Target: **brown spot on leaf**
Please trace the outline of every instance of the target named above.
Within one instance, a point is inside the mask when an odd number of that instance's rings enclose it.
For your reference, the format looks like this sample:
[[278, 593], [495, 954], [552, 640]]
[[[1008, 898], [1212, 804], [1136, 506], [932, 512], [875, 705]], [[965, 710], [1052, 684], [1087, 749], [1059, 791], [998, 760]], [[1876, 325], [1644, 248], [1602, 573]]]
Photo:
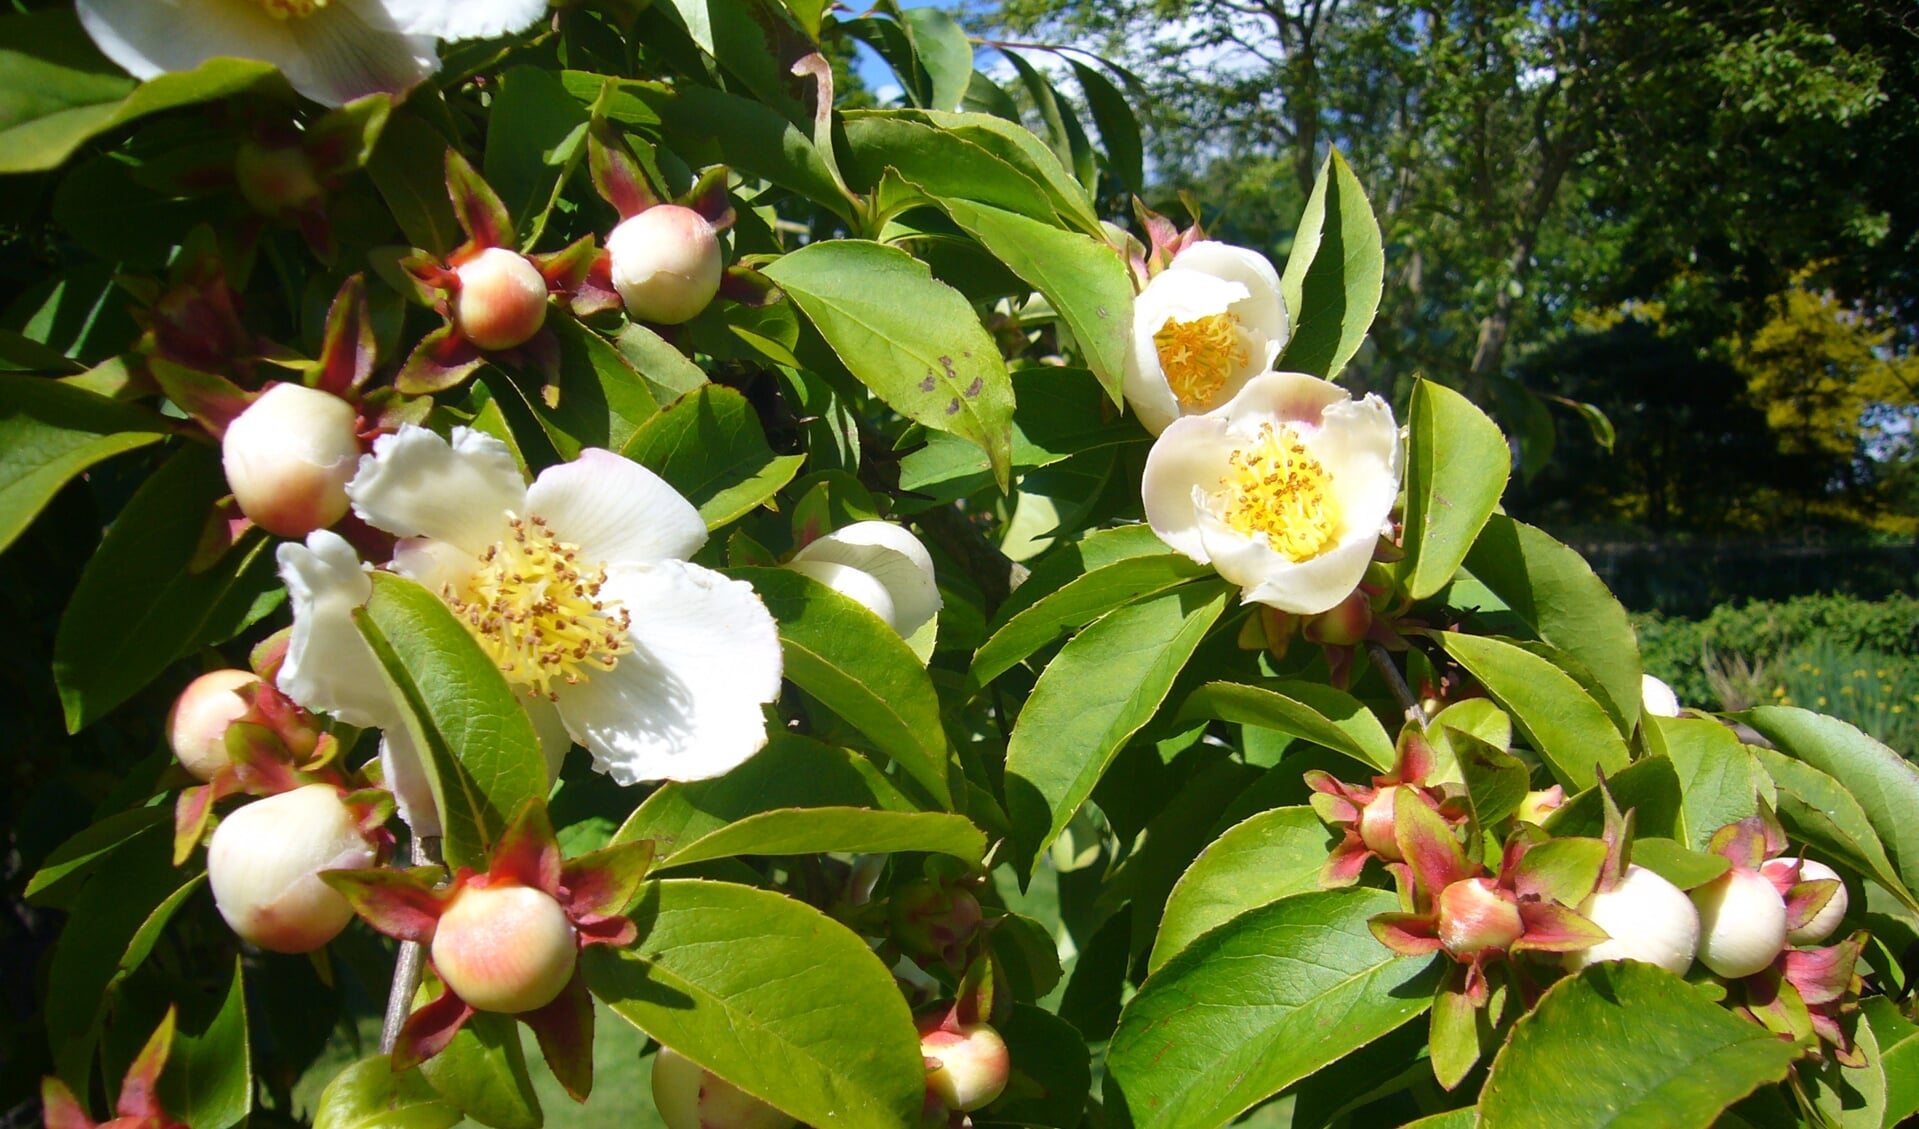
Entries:
[[934, 373], [929, 368], [926, 375], [918, 386], [921, 391], [927, 393], [931, 393], [934, 389], [936, 383]]
[[969, 398], [977, 397], [983, 389], [983, 378], [976, 376], [966, 390], [965, 395]]
[[958, 413], [960, 409], [960, 402], [958, 398], [952, 398], [946, 408], [944, 413], [950, 416]]

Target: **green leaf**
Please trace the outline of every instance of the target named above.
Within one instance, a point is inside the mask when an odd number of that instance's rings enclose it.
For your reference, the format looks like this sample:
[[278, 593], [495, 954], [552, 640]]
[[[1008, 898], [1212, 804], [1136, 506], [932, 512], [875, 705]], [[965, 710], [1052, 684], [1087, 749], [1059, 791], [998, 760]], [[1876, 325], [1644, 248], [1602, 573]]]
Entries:
[[898, 11], [900, 22], [913, 46], [916, 58], [927, 74], [930, 84], [928, 108], [947, 111], [959, 110], [972, 77], [974, 51], [965, 31], [951, 13], [935, 7], [918, 7]]
[[1047, 644], [1125, 604], [1175, 588], [1209, 574], [1212, 570], [1176, 553], [1161, 553], [1125, 558], [1079, 576], [1020, 611], [999, 627], [976, 651], [970, 673], [973, 683], [985, 685]]
[[628, 323], [615, 340], [615, 346], [647, 384], [657, 402], [669, 403], [707, 383], [706, 372], [648, 327], [638, 323]]
[[1406, 584], [1412, 598], [1423, 599], [1439, 591], [1453, 576], [1497, 506], [1510, 474], [1510, 452], [1498, 427], [1463, 395], [1423, 378], [1415, 383], [1410, 411], [1404, 548], [1409, 562]]
[[1722, 1110], [1760, 1085], [1781, 1080], [1800, 1050], [1764, 1029], [1717, 1006], [1671, 973], [1639, 961], [1596, 964], [1550, 988], [1531, 1013], [1520, 1019], [1495, 1062], [1479, 1101], [1480, 1124], [1488, 1128], [1548, 1125], [1570, 1129], [1590, 1126], [1705, 1127], [1714, 1124]]
[[[1617, 773], [1608, 773], [1608, 785], [1620, 810], [1637, 812], [1635, 825], [1638, 835], [1675, 838], [1683, 827], [1681, 812], [1683, 800], [1677, 774], [1671, 761], [1663, 756], [1649, 756], [1636, 761]], [[1602, 794], [1596, 786], [1570, 797], [1565, 805], [1549, 815], [1545, 825], [1555, 836], [1600, 836], [1604, 830], [1604, 811]]]
[[932, 277], [926, 266], [901, 251], [875, 243], [846, 239], [812, 243], [769, 264], [763, 272], [785, 290], [817, 328], [849, 371], [900, 413], [931, 428], [956, 434], [980, 446], [987, 454], [1002, 491], [1010, 485], [1012, 386], [997, 347], [963, 296]]
[[1919, 912], [1919, 901], [1897, 873], [1867, 814], [1853, 794], [1831, 776], [1802, 761], [1770, 749], [1749, 747], [1748, 752], [1773, 779], [1778, 799], [1777, 814], [1790, 836], [1831, 853], [1836, 858], [1877, 882], [1915, 912]]
[[900, 812], [851, 807], [816, 807], [771, 810], [747, 816], [681, 847], [659, 865], [679, 865], [739, 855], [805, 855], [833, 852], [888, 854], [909, 851], [945, 853], [978, 867], [987, 848], [986, 835], [963, 816], [938, 812]]
[[670, 879], [648, 884], [634, 915], [642, 940], [630, 949], [589, 948], [581, 960], [591, 990], [626, 1021], [749, 1093], [810, 1124], [889, 1129], [914, 1122], [924, 1094], [924, 1071], [912, 1017], [888, 970], [857, 935], [816, 910], [784, 895], [725, 883]]
[[[1101, 232], [1100, 220], [1083, 185], [1047, 144], [1017, 122], [986, 113], [953, 113], [908, 111], [897, 113], [898, 118], [926, 123], [939, 131], [976, 145], [1036, 183], [1052, 211], [1079, 229], [1095, 236]], [[1043, 218], [1044, 214], [1032, 213], [1027, 205], [992, 200], [959, 191], [957, 195]], [[866, 111], [846, 114], [849, 127], [863, 115], [878, 112]]]
[[1383, 285], [1384, 259], [1379, 228], [1361, 184], [1337, 150], [1332, 150], [1323, 165], [1298, 226], [1292, 250], [1281, 279], [1281, 292], [1291, 318], [1293, 332], [1275, 368], [1333, 378], [1363, 343], [1377, 309]]
[[1181, 719], [1211, 718], [1271, 729], [1338, 751], [1381, 771], [1390, 771], [1397, 760], [1394, 743], [1371, 710], [1351, 695], [1325, 684], [1295, 681], [1271, 681], [1256, 685], [1212, 681], [1194, 691], [1180, 709]]
[[550, 70], [523, 64], [509, 69], [500, 77], [489, 116], [483, 174], [514, 219], [522, 249], [531, 249], [538, 241], [559, 194], [584, 152], [588, 113]]
[[213, 58], [191, 71], [164, 74], [142, 84], [127, 76], [94, 47], [71, 8], [8, 15], [0, 20], [0, 58], [0, 175], [56, 169], [87, 139], [146, 115], [247, 92], [276, 74], [275, 68], [263, 62], [234, 58]]
[[1140, 126], [1127, 99], [1113, 83], [1095, 69], [1074, 59], [1069, 59], [1084, 94], [1107, 155], [1109, 169], [1127, 190], [1136, 194], [1144, 191], [1143, 168], [1143, 148]]
[[253, 1080], [242, 967], [237, 960], [230, 984], [218, 1008], [206, 1024], [192, 1028], [184, 1026], [177, 1033], [159, 1089], [164, 1108], [187, 1123], [190, 1129], [228, 1129], [245, 1121], [253, 1107]]
[[752, 583], [779, 625], [787, 678], [864, 734], [944, 806], [952, 806], [947, 778], [948, 744], [941, 724], [939, 700], [925, 669], [903, 639], [875, 614], [853, 600], [798, 572], [775, 568], [731, 569], [732, 574]]
[[1051, 932], [1040, 922], [1016, 913], [1009, 912], [998, 920], [987, 936], [994, 956], [1004, 971], [1015, 999], [1024, 1000], [1041, 1000], [1049, 995], [1063, 976], [1056, 941]]
[[1126, 1007], [1107, 1051], [1106, 1107], [1115, 1126], [1221, 1126], [1271, 1094], [1395, 1029], [1429, 1008], [1438, 961], [1406, 960], [1380, 944], [1367, 927], [1369, 917], [1398, 908], [1397, 898], [1381, 890], [1355, 889], [1304, 894], [1254, 909], [1209, 932], [1152, 974]]
[[1011, 63], [1045, 126], [1051, 149], [1061, 164], [1070, 169], [1090, 194], [1093, 190], [1097, 173], [1090, 144], [1070, 105], [1053, 86], [1047, 75], [1031, 64], [1018, 52], [1002, 50], [1000, 56]]
[[973, 1123], [983, 1129], [993, 1126], [1067, 1126], [1080, 1124], [1091, 1083], [1089, 1055], [1083, 1035], [1067, 1021], [1038, 1007], [1023, 1003], [1016, 1004], [1010, 1019], [998, 1028], [1008, 1048], [1012, 1072], [1004, 1095], [982, 1111], [973, 1114]]
[[764, 0], [671, 0], [658, 6], [682, 25], [694, 43], [763, 103], [795, 122], [812, 120], [809, 105], [794, 93], [799, 88], [788, 69], [791, 62], [816, 49], [780, 5]]
[[170, 430], [166, 421], [141, 408], [102, 397], [42, 376], [0, 376], [0, 551], [4, 551], [64, 485], [87, 468], [109, 457], [158, 442]]
[[1843, 1066], [1830, 1058], [1819, 1062], [1809, 1062], [1796, 1073], [1804, 1085], [1812, 1106], [1835, 1129], [1880, 1129], [1884, 1125], [1898, 1125], [1897, 1121], [1887, 1119], [1889, 1082], [1875, 1030], [1868, 1022], [1853, 1026], [1855, 1051], [1865, 1059], [1862, 1066]]
[[1552, 663], [1503, 639], [1444, 632], [1434, 636], [1448, 654], [1463, 666], [1513, 718], [1518, 727], [1558, 780], [1570, 790], [1585, 789], [1595, 781], [1595, 767], [1610, 775], [1627, 766], [1630, 753], [1606, 712], [1572, 677]]
[[656, 472], [697, 507], [710, 530], [734, 521], [765, 503], [790, 482], [804, 461], [804, 455], [776, 455], [768, 445], [757, 414], [744, 395], [723, 385], [704, 384], [669, 404], [636, 430], [621, 453]]
[[391, 116], [365, 169], [409, 243], [434, 255], [443, 257], [465, 239], [452, 206], [445, 180], [445, 154], [449, 142], [435, 128], [408, 110], [398, 109]]
[[198, 444], [180, 450], [142, 484], [115, 519], [82, 574], [59, 625], [54, 646], [54, 672], [70, 733], [79, 731], [142, 688], [178, 658], [202, 646], [225, 642], [276, 605], [279, 597], [269, 536], [252, 529], [205, 571], [190, 570], [215, 500], [227, 491], [216, 450]]
[[1912, 890], [1919, 872], [1919, 807], [1919, 770], [1891, 749], [1844, 721], [1792, 707], [1766, 706], [1735, 715], [1784, 752], [1829, 775], [1856, 799], [1906, 888]]
[[1231, 827], [1203, 851], [1180, 878], [1165, 905], [1148, 964], [1148, 973], [1154, 973], [1207, 932], [1254, 908], [1320, 889], [1318, 880], [1329, 852], [1339, 837], [1328, 830], [1309, 806], [1282, 807], [1259, 813]]
[[1584, 664], [1601, 691], [1600, 702], [1614, 718], [1622, 735], [1632, 731], [1640, 712], [1641, 666], [1636, 635], [1625, 610], [1580, 554], [1535, 528], [1501, 514], [1491, 516], [1464, 561], [1474, 578], [1494, 592], [1537, 637]]
[[1632, 841], [1631, 862], [1659, 874], [1681, 890], [1690, 890], [1713, 880], [1730, 869], [1730, 862], [1722, 856], [1686, 848], [1673, 839], [1638, 836]]
[[1143, 599], [1107, 614], [1071, 639], [1041, 675], [1016, 722], [1006, 753], [1005, 789], [1022, 861], [1027, 863], [1053, 841], [1091, 791], [1120, 747], [1153, 716], [1198, 644], [1227, 607], [1233, 590], [1222, 582], [1199, 582]]
[[1134, 284], [1125, 262], [1113, 248], [1096, 238], [988, 205], [959, 199], [935, 198], [935, 203], [957, 224], [1007, 266], [1049, 300], [1114, 405], [1122, 404], [1125, 358], [1130, 345]]
[[1881, 1063], [1887, 1085], [1884, 1125], [1891, 1126], [1902, 1124], [1914, 1113], [1919, 1111], [1919, 1029], [1901, 1014], [1897, 1005], [1883, 995], [1861, 1001], [1865, 1017], [1872, 1029], [1881, 1052]]
[[445, 1049], [420, 1065], [419, 1072], [441, 1098], [460, 1109], [468, 1118], [495, 1129], [540, 1129], [545, 1119], [529, 1073], [516, 1022], [512, 1016], [481, 1011], [472, 1016]]
[[30, 880], [24, 892], [25, 897], [43, 904], [59, 906], [75, 884], [90, 874], [98, 863], [147, 830], [170, 822], [172, 814], [168, 807], [151, 806], [115, 813], [96, 820], [49, 853]]
[[460, 1110], [445, 1102], [417, 1070], [394, 1073], [388, 1055], [376, 1055], [348, 1066], [329, 1083], [320, 1098], [313, 1116], [313, 1129], [451, 1129], [463, 1119]]
[[1479, 828], [1490, 828], [1516, 811], [1524, 800], [1529, 788], [1530, 775], [1525, 764], [1502, 748], [1461, 729], [1445, 729], [1444, 735], [1462, 774], [1467, 797]]
[[576, 458], [582, 448], [595, 447], [618, 451], [630, 443], [640, 427], [653, 418], [659, 410], [648, 385], [614, 345], [569, 316], [554, 315], [547, 322], [560, 340], [560, 378], [557, 405], [549, 405], [543, 392], [516, 373], [512, 385], [537, 418], [563, 460]]
[[1012, 592], [994, 615], [988, 627], [996, 632], [1022, 611], [1081, 576], [1126, 559], [1166, 553], [1167, 547], [1147, 525], [1142, 523], [1089, 532], [1080, 539], [1061, 546], [1038, 558], [1029, 577]]
[[411, 580], [375, 571], [372, 595], [365, 607], [354, 611], [354, 621], [377, 657], [404, 716], [406, 728], [423, 760], [443, 825], [443, 847], [448, 864], [485, 869], [488, 850], [513, 816], [530, 800], [544, 798], [548, 790], [547, 770], [539, 739], [511, 684], [439, 597]]
[[1659, 728], [1666, 752], [1679, 778], [1682, 797], [1682, 842], [1696, 850], [1705, 850], [1714, 831], [1756, 813], [1760, 770], [1735, 734], [1717, 721], [1694, 718], [1647, 717]]

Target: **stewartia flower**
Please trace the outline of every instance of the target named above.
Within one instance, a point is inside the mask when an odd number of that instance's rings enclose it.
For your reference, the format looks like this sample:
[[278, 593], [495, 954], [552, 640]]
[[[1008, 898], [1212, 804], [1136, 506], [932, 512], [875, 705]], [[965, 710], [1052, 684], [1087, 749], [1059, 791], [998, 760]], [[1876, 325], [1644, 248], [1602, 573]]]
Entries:
[[1732, 863], [1728, 872], [1689, 893], [1700, 914], [1701, 932], [1698, 961], [1717, 975], [1731, 979], [1751, 976], [1770, 966], [1786, 947], [1789, 930], [1805, 927], [1843, 886], [1836, 881], [1805, 881], [1788, 887], [1792, 899], [1759, 870], [1765, 861], [1786, 849], [1784, 833], [1767, 812], [1722, 827], [1710, 840], [1709, 849]]
[[1595, 962], [1636, 960], [1657, 965], [1677, 975], [1683, 975], [1691, 966], [1699, 944], [1700, 917], [1686, 894], [1657, 873], [1631, 864], [1616, 885], [1596, 892], [1579, 906], [1579, 913], [1608, 934], [1610, 939], [1566, 955], [1566, 968], [1575, 971]]
[[1642, 674], [1642, 711], [1648, 715], [1670, 718], [1680, 717], [1681, 707], [1674, 691], [1667, 683], [1650, 674]]
[[384, 824], [392, 809], [386, 793], [375, 790], [348, 795], [332, 784], [315, 783], [250, 803], [227, 816], [215, 829], [208, 851], [207, 872], [217, 908], [235, 933], [261, 947], [281, 953], [302, 953], [321, 947], [340, 932], [353, 915], [347, 900], [318, 877], [322, 871], [363, 869], [376, 865], [382, 852]]
[[44, 1129], [185, 1129], [184, 1125], [169, 1114], [160, 1104], [158, 1098], [159, 1081], [169, 1056], [176, 1028], [176, 1010], [170, 1006], [161, 1022], [128, 1069], [119, 1090], [116, 1112], [118, 1116], [105, 1123], [94, 1122], [71, 1091], [59, 1079], [49, 1076], [42, 1081]]
[[718, 293], [724, 267], [716, 227], [692, 208], [660, 203], [620, 222], [607, 237], [611, 280], [632, 319], [673, 326], [692, 319], [708, 305]]
[[668, 1047], [661, 1046], [654, 1059], [650, 1081], [656, 1109], [668, 1129], [788, 1129], [796, 1120], [745, 1092]]
[[627, 945], [637, 939], [636, 925], [623, 913], [637, 895], [654, 853], [651, 840], [621, 844], [564, 861], [543, 803], [531, 800], [495, 841], [485, 873], [462, 867], [445, 888], [436, 887], [437, 868], [424, 867], [406, 871], [335, 870], [323, 876], [373, 928], [394, 938], [423, 945], [445, 990], [410, 1014], [393, 1048], [393, 1068], [400, 1071], [441, 1051], [476, 1010], [514, 1014], [532, 1027], [555, 1075], [573, 1096], [583, 1101], [591, 1086], [592, 1005], [577, 967], [579, 949], [592, 944]]
[[299, 538], [339, 521], [348, 511], [347, 483], [355, 473], [360, 455], [357, 408], [339, 397], [304, 385], [283, 383], [272, 385], [226, 426], [221, 447], [226, 480], [242, 513], [254, 523], [282, 537]]
[[983, 1022], [962, 1023], [958, 1018], [958, 1009], [943, 1009], [918, 1021], [922, 1055], [926, 1063], [928, 1091], [949, 1110], [974, 1112], [992, 1103], [1003, 1093], [1010, 1076], [1010, 1056], [1004, 1040], [992, 1026]]
[[1241, 587], [1244, 600], [1299, 614], [1323, 613], [1347, 600], [1363, 579], [1399, 491], [1399, 434], [1388, 406], [1375, 395], [1356, 401], [1330, 382], [1299, 373], [1265, 373], [1248, 382], [1231, 401], [1212, 413], [1179, 419], [1164, 430], [1148, 456], [1141, 487], [1145, 512], [1152, 529], [1170, 546]]
[[859, 521], [811, 541], [792, 556], [787, 566], [829, 586], [870, 609], [903, 637], [911, 637], [942, 608], [942, 600], [935, 579], [933, 561], [921, 541], [902, 527], [885, 521]]
[[434, 39], [486, 38], [525, 28], [545, 12], [546, 0], [464, 0], [458, 4], [433, 0], [197, 0], [160, 4], [142, 0], [78, 0], [80, 22], [104, 54], [138, 78], [149, 79], [167, 72], [191, 70], [211, 58], [224, 56], [258, 60], [276, 65], [300, 94], [332, 107], [370, 93], [404, 94], [439, 68]]
[[1280, 278], [1268, 260], [1257, 252], [1219, 242], [1201, 241], [1186, 246], [1146, 285], [1134, 303], [1132, 344], [1127, 357], [1123, 389], [1128, 403], [1149, 431], [1158, 434], [1179, 417], [1212, 411], [1233, 398], [1250, 379], [1269, 370], [1289, 336], [1289, 318], [1280, 294]]

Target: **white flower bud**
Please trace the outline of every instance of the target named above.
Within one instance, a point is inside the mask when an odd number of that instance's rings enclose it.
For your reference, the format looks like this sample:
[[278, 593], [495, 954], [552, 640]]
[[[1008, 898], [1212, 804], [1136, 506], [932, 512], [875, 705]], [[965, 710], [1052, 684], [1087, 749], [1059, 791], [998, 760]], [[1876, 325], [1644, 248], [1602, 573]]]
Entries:
[[557, 901], [542, 890], [516, 884], [464, 887], [441, 915], [430, 947], [435, 972], [466, 1002], [481, 1011], [516, 1013], [538, 1009], [555, 999], [573, 975], [579, 948], [576, 931]]
[[317, 876], [329, 869], [363, 869], [375, 865], [377, 855], [336, 786], [313, 784], [247, 804], [222, 820], [213, 833], [207, 860], [208, 875], [218, 910], [239, 936], [263, 948], [282, 953], [308, 952], [321, 946], [339, 933], [354, 914], [346, 899]]
[[1001, 1036], [989, 1024], [961, 1024], [957, 1033], [940, 1026], [921, 1031], [921, 1053], [929, 1063], [927, 1081], [928, 1088], [950, 1109], [970, 1112], [980, 1109], [997, 1099], [1006, 1087], [1010, 1071], [1009, 1052]]
[[484, 249], [455, 269], [460, 283], [451, 303], [456, 330], [470, 343], [483, 350], [509, 349], [527, 341], [543, 326], [548, 307], [548, 284], [538, 269], [528, 258], [508, 249], [495, 247]]
[[1675, 718], [1680, 716], [1681, 708], [1675, 693], [1669, 685], [1651, 674], [1642, 674], [1642, 710], [1647, 714], [1660, 717]]
[[655, 1056], [652, 1071], [652, 1089], [656, 1109], [669, 1129], [785, 1129], [796, 1124], [794, 1119], [753, 1097], [669, 1048], [662, 1046]]
[[698, 315], [717, 294], [722, 272], [722, 257], [716, 230], [698, 211], [675, 205], [657, 205], [621, 222], [606, 239], [612, 281], [632, 318], [658, 324], [681, 324]]
[[1699, 914], [1701, 934], [1697, 957], [1700, 962], [1717, 975], [1731, 979], [1753, 975], [1769, 966], [1786, 946], [1786, 906], [1774, 885], [1758, 871], [1735, 867], [1719, 878], [1689, 893]]
[[1815, 944], [1826, 939], [1838, 926], [1849, 908], [1849, 896], [1843, 880], [1831, 867], [1815, 860], [1773, 859], [1763, 864], [1760, 871], [1770, 879], [1775, 879], [1775, 889], [1778, 876], [1788, 874], [1793, 863], [1798, 862], [1798, 882], [1831, 880], [1839, 883], [1829, 900], [1811, 920], [1788, 934], [1787, 941], [1793, 945]]
[[814, 578], [870, 608], [903, 637], [911, 637], [943, 606], [935, 578], [933, 561], [922, 543], [903, 527], [884, 521], [863, 521], [849, 525], [812, 541], [796, 553], [788, 566]]
[[262, 680], [249, 670], [223, 669], [205, 673], [189, 683], [172, 706], [167, 719], [167, 733], [170, 746], [182, 765], [198, 780], [206, 783], [231, 763], [226, 751], [225, 736], [228, 726], [248, 711], [249, 705], [236, 691]]
[[1579, 912], [1610, 935], [1610, 939], [1586, 949], [1565, 954], [1564, 964], [1574, 972], [1590, 964], [1609, 961], [1636, 960], [1656, 965], [1681, 976], [1691, 965], [1699, 945], [1700, 927], [1699, 913], [1685, 893], [1657, 873], [1632, 864], [1612, 890], [1594, 893], [1579, 908]]
[[226, 479], [242, 512], [256, 524], [282, 537], [297, 538], [335, 523], [346, 514], [349, 502], [344, 486], [355, 474], [361, 452], [356, 432], [356, 408], [338, 397], [299, 384], [274, 384], [228, 425], [221, 446]]

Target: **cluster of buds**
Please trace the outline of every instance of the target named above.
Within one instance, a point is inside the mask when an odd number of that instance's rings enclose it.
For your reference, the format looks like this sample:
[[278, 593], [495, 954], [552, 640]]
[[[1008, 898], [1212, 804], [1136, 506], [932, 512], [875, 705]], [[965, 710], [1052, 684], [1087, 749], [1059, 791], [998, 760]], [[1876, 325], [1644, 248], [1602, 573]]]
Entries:
[[1397, 834], [1397, 812], [1403, 795], [1452, 824], [1464, 820], [1467, 811], [1451, 791], [1432, 780], [1437, 770], [1436, 755], [1429, 737], [1421, 727], [1409, 725], [1402, 729], [1397, 745], [1394, 770], [1374, 777], [1371, 786], [1350, 785], [1321, 770], [1306, 773], [1305, 782], [1312, 791], [1311, 805], [1322, 820], [1344, 834], [1331, 851], [1321, 875], [1321, 885], [1328, 887], [1348, 886], [1358, 880], [1369, 858], [1391, 865], [1407, 860]]
[[887, 902], [886, 911], [892, 940], [906, 958], [923, 967], [942, 967], [956, 974], [968, 967], [978, 945], [984, 938], [982, 909], [967, 879], [942, 873], [910, 881], [893, 891]]

